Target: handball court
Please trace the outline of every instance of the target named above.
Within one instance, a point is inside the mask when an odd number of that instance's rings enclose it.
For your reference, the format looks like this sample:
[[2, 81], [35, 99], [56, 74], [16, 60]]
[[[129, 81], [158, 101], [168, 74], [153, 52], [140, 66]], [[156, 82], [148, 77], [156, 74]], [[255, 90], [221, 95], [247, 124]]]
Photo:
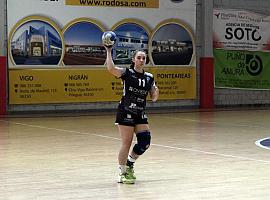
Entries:
[[152, 144], [150, 148], [135, 164], [135, 172], [138, 180], [134, 185], [116, 184], [118, 171], [117, 158], [120, 142], [117, 128], [114, 124], [114, 113], [109, 113], [102, 115], [84, 115], [64, 116], [14, 116], [0, 119], [0, 200], [132, 200], [179, 200], [183, 199], [192, 200], [254, 200], [269, 199], [270, 191], [270, 150], [254, 145], [257, 140], [270, 137], [270, 110], [223, 110], [211, 112], [202, 112], [192, 111], [188, 112], [160, 113], [148, 114], [152, 135]]

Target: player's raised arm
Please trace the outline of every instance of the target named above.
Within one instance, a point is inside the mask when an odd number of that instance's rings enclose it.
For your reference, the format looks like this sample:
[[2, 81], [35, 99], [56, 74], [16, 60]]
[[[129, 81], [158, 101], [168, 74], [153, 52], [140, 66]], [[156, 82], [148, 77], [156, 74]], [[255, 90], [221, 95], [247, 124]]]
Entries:
[[112, 58], [112, 48], [114, 45], [116, 41], [116, 34], [112, 31], [106, 31], [108, 32], [104, 32], [102, 36], [102, 42], [106, 50], [107, 54], [106, 58], [106, 62], [105, 64], [107, 67], [108, 71], [112, 74], [117, 77], [122, 77], [120, 76], [124, 73], [125, 69], [117, 67], [115, 65]]
[[106, 62], [105, 64], [107, 68], [110, 73], [117, 77], [121, 77], [125, 70], [124, 68], [116, 67], [113, 61], [112, 57], [111, 48], [109, 48], [105, 46], [105, 48], [107, 52]]

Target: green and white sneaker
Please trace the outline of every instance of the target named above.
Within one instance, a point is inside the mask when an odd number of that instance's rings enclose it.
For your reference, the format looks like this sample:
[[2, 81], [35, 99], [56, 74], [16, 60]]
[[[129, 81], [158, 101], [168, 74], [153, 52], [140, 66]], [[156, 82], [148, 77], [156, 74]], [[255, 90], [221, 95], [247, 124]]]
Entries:
[[136, 176], [134, 174], [134, 168], [132, 167], [127, 166], [126, 168], [126, 172], [129, 178], [136, 180]]
[[135, 183], [135, 179], [132, 178], [126, 173], [122, 174], [119, 174], [118, 177], [118, 183], [130, 184], [134, 184]]

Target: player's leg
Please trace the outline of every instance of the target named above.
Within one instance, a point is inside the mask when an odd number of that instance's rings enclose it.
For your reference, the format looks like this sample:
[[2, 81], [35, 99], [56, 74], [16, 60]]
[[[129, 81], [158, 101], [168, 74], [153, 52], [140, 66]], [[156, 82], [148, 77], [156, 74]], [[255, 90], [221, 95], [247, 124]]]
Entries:
[[139, 124], [135, 126], [135, 131], [137, 139], [137, 143], [134, 145], [133, 149], [130, 154], [132, 158], [136, 160], [140, 155], [141, 155], [149, 148], [151, 140], [151, 136], [150, 129], [148, 124]]
[[[127, 160], [128, 165], [132, 165], [139, 156], [142, 155], [149, 146], [150, 145], [151, 137], [150, 130], [148, 122], [148, 118], [145, 112], [144, 112], [134, 117], [135, 128], [134, 126], [134, 129], [136, 134], [137, 140], [137, 144], [134, 145], [133, 149], [130, 153], [128, 161]], [[149, 143], [149, 144], [145, 144], [145, 143]], [[139, 149], [142, 148], [141, 150]]]
[[134, 183], [134, 179], [130, 178], [127, 173], [126, 170], [126, 163], [129, 152], [131, 145], [134, 133], [134, 127], [130, 126], [120, 125], [118, 125], [119, 132], [121, 137], [121, 145], [118, 156], [119, 168], [119, 178], [118, 182], [123, 183], [130, 183], [130, 184]]
[[119, 152], [118, 159], [119, 165], [126, 165], [126, 160], [128, 156], [129, 151], [132, 141], [134, 133], [134, 127], [121, 125], [118, 125], [118, 127], [121, 139], [121, 146]]
[[128, 157], [127, 164], [127, 168], [126, 170], [130, 177], [131, 177], [136, 180], [136, 176], [134, 174], [134, 164], [137, 158], [141, 155], [149, 148], [151, 140], [151, 136], [149, 126], [148, 124], [139, 124], [135, 126], [135, 131], [137, 139], [137, 143], [135, 144]]

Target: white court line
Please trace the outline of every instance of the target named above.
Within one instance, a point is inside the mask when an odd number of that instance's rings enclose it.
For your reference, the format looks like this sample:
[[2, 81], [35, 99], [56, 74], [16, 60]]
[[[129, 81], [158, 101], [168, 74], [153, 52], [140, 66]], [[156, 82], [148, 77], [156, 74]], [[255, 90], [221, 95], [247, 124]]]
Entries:
[[[270, 164], [270, 161], [257, 159], [250, 158], [246, 157], [230, 155], [231, 154], [225, 154], [212, 152], [199, 150], [191, 148], [184, 148], [171, 146], [165, 145], [155, 144], [151, 143], [151, 146], [155, 146], [164, 148], [171, 149], [186, 151], [199, 153], [203, 154], [219, 156], [233, 158], [241, 160], [253, 161], [262, 163], [266, 164]], [[119, 138], [117, 138], [103, 135], [84, 132], [77, 131], [73, 131], [64, 129], [53, 128], [42, 126], [28, 124], [17, 122], [12, 122], [4, 120], [0, 120], [0, 121], [10, 123], [16, 124], [18, 125], [31, 127], [36, 128], [44, 129], [48, 130], [52, 130], [61, 132], [65, 132], [74, 133], [82, 135], [93, 135], [93, 136], [105, 138], [115, 140], [122, 140]]]

